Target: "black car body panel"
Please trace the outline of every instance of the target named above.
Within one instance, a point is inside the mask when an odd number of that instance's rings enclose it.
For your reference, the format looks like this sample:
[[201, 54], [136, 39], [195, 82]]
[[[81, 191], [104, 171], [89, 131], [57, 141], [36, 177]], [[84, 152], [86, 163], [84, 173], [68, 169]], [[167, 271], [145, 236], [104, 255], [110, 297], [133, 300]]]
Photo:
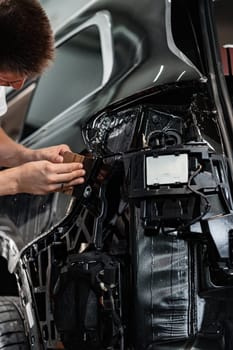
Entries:
[[[65, 142], [75, 151], [92, 158], [85, 185], [75, 189], [72, 197], [59, 193], [43, 196], [18, 195], [1, 198], [0, 254], [8, 261], [9, 270], [16, 274], [19, 292], [24, 308], [26, 329], [31, 349], [65, 349], [162, 350], [200, 349], [227, 350], [232, 349], [232, 270], [233, 266], [232, 241], [232, 131], [230, 89], [223, 75], [212, 13], [214, 3], [210, 1], [159, 0], [155, 1], [93, 1], [69, 21], [57, 34], [58, 53], [54, 68], [38, 82], [21, 136], [23, 144], [35, 148]], [[80, 89], [68, 89], [77, 68], [73, 60], [77, 56], [90, 63], [90, 70], [79, 71]], [[61, 52], [68, 41], [68, 60], [72, 69], [60, 77], [56, 68], [64, 65]], [[45, 95], [43, 89], [51, 77], [52, 84], [57, 88]], [[45, 106], [52, 117], [46, 121]], [[65, 83], [59, 91], [61, 82]]]
[[[64, 131], [64, 124], [68, 129], [72, 126], [77, 129], [87, 120], [96, 113], [101, 111], [113, 104], [136, 94], [140, 94], [141, 91], [170, 83], [188, 80], [195, 80], [199, 81], [205, 79], [205, 72], [200, 72], [201, 60], [198, 47], [194, 47], [195, 53], [194, 55], [200, 66], [195, 66], [189, 58], [175, 44], [171, 30], [171, 3], [167, 1], [160, 1], [135, 4], [135, 2], [118, 2], [117, 6], [114, 2], [98, 1], [85, 12], [62, 31], [69, 33], [59, 40], [61, 35], [57, 34], [58, 45], [68, 38], [87, 26], [88, 22], [95, 24], [98, 28], [100, 37], [102, 41], [103, 67], [103, 77], [100, 87], [74, 105], [66, 112], [56, 118], [56, 129], [49, 123], [28, 140], [26, 144], [38, 147], [43, 136], [43, 144], [47, 143], [46, 139], [55, 141], [60, 129]], [[84, 36], [87, 49], [91, 50], [92, 37]], [[77, 148], [74, 144], [73, 149]]]

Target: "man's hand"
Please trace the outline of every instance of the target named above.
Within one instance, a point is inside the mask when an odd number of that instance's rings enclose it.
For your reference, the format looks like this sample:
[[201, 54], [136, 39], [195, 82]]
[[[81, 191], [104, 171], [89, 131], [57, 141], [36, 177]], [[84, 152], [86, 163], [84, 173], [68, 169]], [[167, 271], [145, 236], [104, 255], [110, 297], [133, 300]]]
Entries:
[[7, 167], [10, 169], [0, 171], [0, 195], [6, 195], [19, 193], [42, 194], [69, 189], [75, 185], [83, 183], [85, 172], [81, 163], [63, 163], [63, 154], [71, 149], [65, 144], [34, 150], [27, 148], [20, 144], [18, 144], [9, 138], [4, 131], [0, 127], [0, 166]]
[[[33, 162], [29, 162], [15, 168], [10, 169], [2, 171], [1, 175], [7, 175], [9, 180], [15, 183], [13, 193], [22, 193], [41, 194], [45, 194], [70, 188], [75, 185], [82, 184], [84, 180], [85, 171], [84, 170], [81, 163], [52, 163], [48, 161], [37, 161]], [[1, 194], [8, 194], [6, 193], [0, 193]]]
[[63, 154], [68, 151], [70, 152], [71, 151], [68, 145], [62, 144], [61, 145], [53, 146], [36, 150], [33, 151], [33, 159], [30, 160], [47, 160], [53, 163], [62, 163], [63, 161]]

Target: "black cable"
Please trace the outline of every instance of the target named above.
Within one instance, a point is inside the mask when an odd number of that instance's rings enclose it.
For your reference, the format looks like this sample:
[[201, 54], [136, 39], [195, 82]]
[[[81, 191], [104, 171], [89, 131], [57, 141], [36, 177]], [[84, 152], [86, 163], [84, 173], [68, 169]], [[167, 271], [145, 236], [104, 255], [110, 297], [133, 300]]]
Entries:
[[203, 213], [198, 217], [193, 220], [188, 224], [189, 226], [195, 223], [200, 220], [207, 214], [211, 207], [207, 197], [208, 196], [204, 195], [205, 194], [193, 188], [192, 189], [191, 182], [196, 175], [199, 174], [202, 168], [202, 166], [203, 165], [199, 164], [199, 168], [191, 175], [188, 181], [188, 183], [187, 187], [194, 193], [198, 195], [204, 199], [206, 203]]
[[165, 235], [178, 231], [182, 231], [187, 228], [187, 227], [192, 225], [199, 221], [207, 214], [211, 207], [207, 197], [205, 194], [195, 189], [191, 186], [191, 183], [195, 176], [197, 176], [200, 172], [202, 168], [202, 166], [200, 163], [199, 166], [189, 178], [187, 186], [189, 190], [199, 196], [204, 199], [206, 203], [203, 213], [189, 222], [185, 225], [181, 225], [177, 228], [167, 231], [164, 230], [164, 227], [162, 227], [162, 230]]

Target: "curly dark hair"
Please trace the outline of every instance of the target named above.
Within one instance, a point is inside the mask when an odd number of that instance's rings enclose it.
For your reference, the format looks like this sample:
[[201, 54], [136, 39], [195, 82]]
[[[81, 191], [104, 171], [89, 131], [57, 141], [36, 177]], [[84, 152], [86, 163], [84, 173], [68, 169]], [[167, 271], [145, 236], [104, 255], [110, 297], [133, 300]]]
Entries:
[[23, 75], [32, 76], [41, 74], [44, 70], [54, 58], [54, 40], [52, 31], [49, 20], [44, 10], [37, 0], [0, 0], [0, 71], [16, 72]]

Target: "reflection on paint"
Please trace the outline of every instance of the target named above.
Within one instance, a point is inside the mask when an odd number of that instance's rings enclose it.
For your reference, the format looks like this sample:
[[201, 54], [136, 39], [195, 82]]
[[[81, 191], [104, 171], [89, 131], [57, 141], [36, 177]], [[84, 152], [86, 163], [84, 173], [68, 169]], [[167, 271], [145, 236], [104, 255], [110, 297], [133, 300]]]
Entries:
[[157, 75], [153, 81], [154, 82], [156, 82], [158, 80], [164, 69], [164, 65], [161, 65], [160, 69]]

